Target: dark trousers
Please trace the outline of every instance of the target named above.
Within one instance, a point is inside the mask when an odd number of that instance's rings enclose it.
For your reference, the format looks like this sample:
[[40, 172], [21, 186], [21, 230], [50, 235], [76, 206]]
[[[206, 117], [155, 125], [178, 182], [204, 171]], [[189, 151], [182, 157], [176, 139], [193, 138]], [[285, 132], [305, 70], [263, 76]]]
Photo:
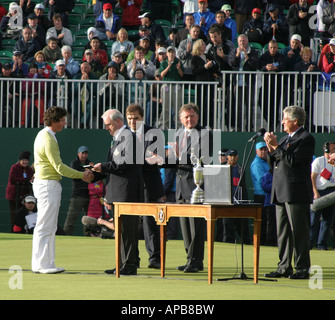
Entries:
[[122, 224], [121, 226], [122, 230], [121, 235], [121, 269], [126, 268], [132, 270], [136, 269], [138, 261], [137, 262], [138, 252], [138, 230], [139, 216], [131, 216], [123, 215], [122, 218]]
[[292, 257], [294, 257], [295, 267], [296, 271], [304, 271], [308, 272], [310, 267], [310, 256], [309, 251], [310, 243], [309, 239], [310, 223], [310, 203], [283, 203], [276, 206], [276, 210], [277, 232], [279, 256], [278, 270], [283, 273], [288, 270], [292, 270]]

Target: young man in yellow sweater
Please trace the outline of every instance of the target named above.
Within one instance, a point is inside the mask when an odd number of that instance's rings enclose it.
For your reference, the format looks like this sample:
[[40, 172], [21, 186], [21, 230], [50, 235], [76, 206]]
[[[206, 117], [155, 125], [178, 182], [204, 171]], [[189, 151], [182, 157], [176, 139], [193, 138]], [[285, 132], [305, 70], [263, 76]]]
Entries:
[[32, 271], [36, 273], [43, 273], [43, 274], [64, 272], [64, 268], [57, 268], [55, 265], [55, 235], [61, 198], [62, 188], [60, 182], [62, 176], [74, 179], [82, 179], [89, 184], [93, 179], [93, 173], [90, 171], [81, 172], [73, 169], [64, 164], [61, 159], [58, 143], [56, 137], [56, 133], [62, 131], [66, 123], [66, 110], [59, 107], [52, 107], [44, 113], [44, 120], [45, 128], [40, 131], [35, 138], [34, 147], [34, 157], [35, 177], [33, 185], [34, 194], [37, 199], [37, 207], [38, 211], [36, 224], [33, 237], [32, 264]]

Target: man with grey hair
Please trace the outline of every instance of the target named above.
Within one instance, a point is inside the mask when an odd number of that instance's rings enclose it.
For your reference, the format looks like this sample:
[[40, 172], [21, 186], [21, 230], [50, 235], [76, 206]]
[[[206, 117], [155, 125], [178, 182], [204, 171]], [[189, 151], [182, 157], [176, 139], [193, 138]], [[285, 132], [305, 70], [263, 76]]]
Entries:
[[[271, 202], [276, 204], [276, 209], [277, 231], [279, 255], [280, 260], [276, 271], [264, 275], [271, 278], [289, 277], [291, 279], [309, 279], [310, 257], [309, 253], [310, 243], [309, 237], [310, 221], [310, 205], [313, 201], [313, 191], [311, 179], [311, 165], [314, 153], [315, 143], [314, 137], [306, 130], [303, 127], [306, 118], [306, 114], [305, 110], [297, 106], [289, 106], [284, 109], [282, 122], [284, 131], [289, 133], [277, 142], [277, 138], [273, 133], [268, 132], [263, 136], [269, 152], [268, 157], [268, 162], [273, 172], [273, 180], [271, 196]], [[296, 272], [293, 275], [293, 269], [291, 263], [293, 254]]]
[[[117, 109], [108, 109], [102, 116], [103, 121], [106, 129], [113, 138], [109, 150], [106, 162], [98, 163], [94, 165], [93, 170], [98, 173], [96, 178], [101, 178], [106, 175], [105, 204], [109, 210], [113, 210], [112, 202], [143, 202], [144, 198], [143, 189], [142, 165], [136, 162], [136, 136], [124, 123], [124, 117]], [[138, 216], [123, 216], [122, 221], [121, 250], [121, 262], [120, 275], [137, 275], [137, 266]], [[115, 268], [104, 272], [111, 274], [115, 274]]]
[[63, 58], [66, 64], [66, 70], [68, 70], [71, 75], [74, 76], [79, 72], [80, 68], [78, 61], [74, 60], [74, 59], [72, 56], [72, 49], [69, 45], [65, 45], [63, 46], [62, 46], [61, 50]]

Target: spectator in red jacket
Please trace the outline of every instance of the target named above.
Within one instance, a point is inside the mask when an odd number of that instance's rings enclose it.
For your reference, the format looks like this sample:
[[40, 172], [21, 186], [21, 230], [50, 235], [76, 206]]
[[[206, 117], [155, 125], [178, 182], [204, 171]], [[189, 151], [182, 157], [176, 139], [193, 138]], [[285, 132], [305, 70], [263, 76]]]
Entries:
[[9, 173], [8, 182], [6, 190], [6, 198], [9, 202], [10, 213], [11, 225], [11, 231], [15, 223], [15, 213], [18, 208], [22, 206], [22, 202], [23, 196], [27, 194], [32, 193], [32, 187], [31, 182], [33, 179], [33, 168], [29, 165], [30, 155], [31, 155], [29, 151], [22, 151], [19, 156], [18, 162], [13, 165], [10, 169]]
[[139, 17], [140, 13], [140, 9], [142, 5], [143, 1], [144, 0], [119, 0], [119, 4], [122, 9], [123, 9], [122, 18], [122, 23], [123, 27], [127, 30], [137, 30], [139, 26], [140, 24], [141, 26], [141, 21]]
[[335, 60], [335, 40], [334, 38], [330, 40], [329, 45], [329, 52], [324, 55], [323, 56], [322, 58], [321, 71], [328, 73], [332, 73], [334, 72]]

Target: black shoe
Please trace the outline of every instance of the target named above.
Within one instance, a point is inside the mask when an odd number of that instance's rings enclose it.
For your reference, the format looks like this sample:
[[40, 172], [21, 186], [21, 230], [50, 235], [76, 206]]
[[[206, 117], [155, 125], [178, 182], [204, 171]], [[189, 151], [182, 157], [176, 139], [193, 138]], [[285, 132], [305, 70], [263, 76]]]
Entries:
[[280, 272], [276, 270], [276, 271], [265, 274], [264, 276], [268, 278], [279, 278], [284, 277], [286, 278], [293, 274], [292, 273], [291, 271], [286, 271], [283, 273]]
[[184, 271], [187, 266], [185, 265], [181, 265], [183, 266], [178, 266], [176, 269], [180, 271]]
[[305, 271], [297, 271], [296, 273], [289, 275], [289, 277], [287, 278], [292, 279], [309, 279], [309, 273]]
[[[178, 265], [177, 270], [182, 271], [184, 271], [187, 267], [187, 265], [181, 265], [183, 266], [179, 266]], [[195, 268], [199, 270], [199, 271], [203, 271], [204, 269], [203, 263], [198, 267], [190, 266], [193, 268]]]
[[195, 267], [189, 266], [188, 266], [182, 271], [185, 273], [195, 273], [199, 272], [199, 269]]
[[[121, 268], [120, 271], [120, 275], [137, 275], [137, 269], [123, 268]], [[109, 269], [104, 271], [105, 273], [110, 274], [116, 274], [116, 268], [112, 269]]]
[[153, 262], [149, 262], [148, 268], [160, 269], [161, 267], [161, 266], [160, 262], [156, 261], [151, 261]]

